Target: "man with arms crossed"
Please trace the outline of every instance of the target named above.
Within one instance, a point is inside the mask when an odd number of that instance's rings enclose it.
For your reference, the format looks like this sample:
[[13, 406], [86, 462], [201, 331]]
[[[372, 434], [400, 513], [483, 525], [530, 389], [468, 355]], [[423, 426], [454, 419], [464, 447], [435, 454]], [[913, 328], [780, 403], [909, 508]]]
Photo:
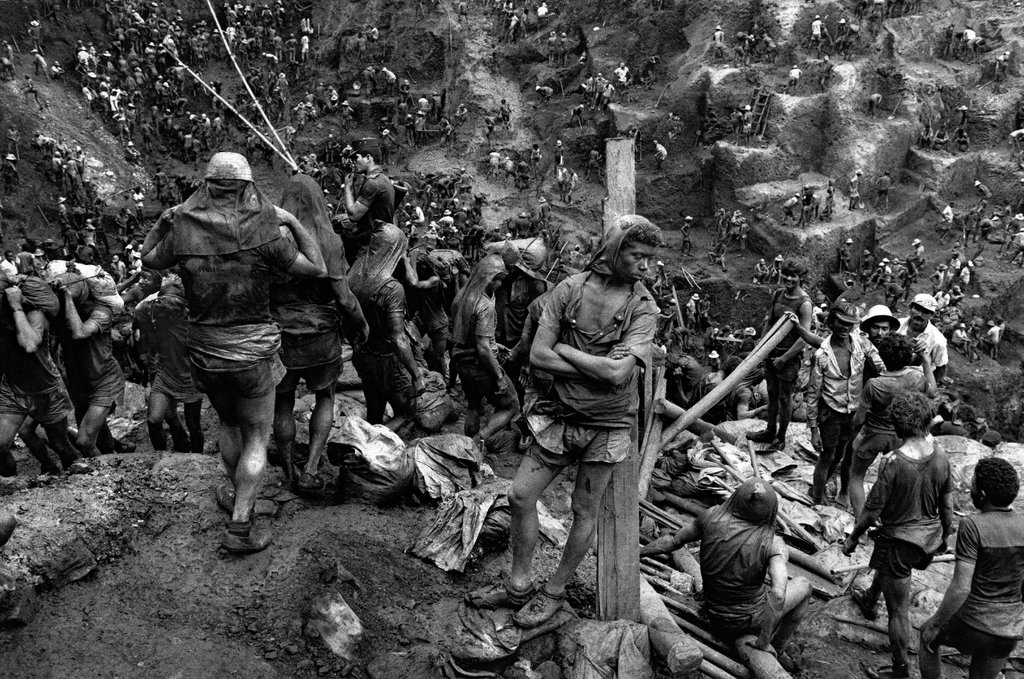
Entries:
[[[512, 511], [512, 570], [504, 586], [472, 593], [469, 601], [476, 606], [511, 606], [519, 608], [513, 619], [522, 627], [536, 627], [552, 617], [562, 605], [566, 587], [593, 541], [603, 497], [615, 465], [631, 454], [631, 432], [638, 422], [637, 355], [652, 343], [659, 312], [642, 281], [661, 242], [661, 231], [642, 216], [628, 215], [617, 218], [605, 234], [601, 245], [585, 271], [565, 279], [549, 294], [542, 312], [530, 356], [532, 367], [554, 375], [552, 392], [541, 394], [531, 391], [525, 398], [526, 422], [533, 439], [507, 495]], [[573, 522], [557, 569], [542, 588], [536, 588], [530, 569], [539, 531], [537, 504], [540, 495], [567, 465], [580, 464], [572, 499]]]

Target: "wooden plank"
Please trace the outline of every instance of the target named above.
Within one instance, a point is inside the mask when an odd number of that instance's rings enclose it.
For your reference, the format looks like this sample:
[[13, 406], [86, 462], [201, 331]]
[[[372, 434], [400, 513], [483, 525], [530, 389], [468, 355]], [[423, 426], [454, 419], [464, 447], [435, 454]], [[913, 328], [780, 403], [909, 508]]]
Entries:
[[638, 478], [638, 498], [645, 498], [647, 494], [655, 464], [660, 456], [662, 445], [662, 418], [657, 414], [653, 404], [664, 398], [666, 393], [665, 362], [665, 353], [657, 349], [654, 352], [653, 368], [650, 370], [651, 378], [648, 382], [653, 382], [653, 392], [651, 396], [652, 407], [647, 408], [645, 431], [640, 450], [640, 458]]
[[634, 140], [628, 137], [620, 137], [606, 140], [606, 178], [607, 196], [604, 201], [603, 225], [605, 232], [617, 217], [636, 213]]
[[[631, 451], [627, 459], [615, 466], [609, 486], [606, 492], [597, 531], [597, 561], [596, 608], [599, 619], [606, 620], [624, 619], [636, 622], [640, 621], [639, 550], [639, 522], [638, 469], [639, 433], [635, 424], [631, 432]], [[604, 202], [604, 226], [606, 230], [614, 219], [622, 215], [635, 213], [635, 171], [633, 140], [628, 138], [615, 138], [606, 141], [606, 184], [609, 188], [609, 196]], [[652, 412], [653, 400], [647, 400], [641, 407], [642, 412]], [[639, 397], [645, 397], [642, 389]]]
[[[620, 619], [640, 622], [639, 551], [639, 532], [637, 478], [638, 459], [636, 454], [632, 454], [615, 467], [610, 484], [605, 494], [602, 514], [598, 524], [596, 597], [598, 618], [602, 620], [615, 620]], [[632, 450], [636, 451], [637, 432], [635, 426], [631, 432]]]

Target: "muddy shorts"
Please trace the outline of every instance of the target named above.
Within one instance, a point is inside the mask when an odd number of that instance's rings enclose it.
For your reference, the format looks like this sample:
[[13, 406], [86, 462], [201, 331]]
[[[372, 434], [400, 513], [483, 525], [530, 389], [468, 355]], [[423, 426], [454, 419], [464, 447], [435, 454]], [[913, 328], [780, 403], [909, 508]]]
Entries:
[[353, 354], [352, 363], [362, 381], [364, 392], [371, 389], [386, 396], [388, 402], [392, 404], [396, 415], [409, 411], [415, 399], [412, 377], [394, 354], [378, 354], [362, 351], [358, 351]]
[[774, 359], [782, 356], [784, 352], [780, 352], [776, 355], [772, 355], [764, 363], [766, 378], [775, 380], [779, 382], [794, 383], [797, 379], [800, 367], [802, 355], [799, 353], [795, 356], [786, 362], [779, 368], [775, 368], [773, 363]]
[[900, 446], [900, 439], [893, 434], [877, 433], [867, 435], [859, 434], [853, 443], [853, 447], [856, 465], [863, 467], [870, 467], [879, 454], [885, 454], [895, 450]]
[[916, 545], [902, 540], [878, 536], [875, 540], [874, 548], [869, 563], [870, 567], [893, 579], [901, 579], [910, 577], [912, 570], [925, 570], [933, 559], [923, 549]]
[[72, 406], [69, 396], [62, 385], [41, 394], [26, 395], [15, 393], [5, 376], [0, 383], [0, 415], [10, 414], [30, 417], [44, 426], [64, 421], [72, 410]]
[[501, 380], [505, 387], [504, 393], [498, 394], [498, 383], [487, 370], [481, 366], [477, 358], [471, 359], [461, 359], [456, 361], [455, 368], [463, 386], [463, 390], [470, 408], [474, 410], [481, 409], [485, 399], [497, 409], [507, 410], [518, 406], [515, 388], [507, 374], [502, 369]]
[[308, 390], [316, 392], [326, 390], [333, 386], [343, 371], [343, 358], [339, 357], [330, 363], [302, 368], [288, 368], [286, 374], [276, 388], [277, 393], [291, 392], [296, 389], [300, 380], [304, 382]]
[[565, 423], [561, 438], [561, 450], [553, 451], [542, 447], [534, 437], [526, 455], [550, 467], [564, 467], [578, 462], [614, 464], [625, 460], [630, 453], [631, 447], [630, 428], [605, 429]]
[[202, 397], [195, 385], [191, 373], [187, 376], [187, 380], [169, 380], [163, 371], [158, 370], [151, 385], [151, 392], [162, 394], [177, 402], [184, 403], [192, 403], [200, 401]]
[[116, 370], [107, 371], [96, 381], [90, 384], [82, 385], [69, 385], [69, 390], [73, 404], [79, 409], [92, 406], [113, 407], [119, 400], [123, 400], [124, 390], [124, 378], [119, 366]]
[[201, 392], [215, 396], [224, 396], [235, 398], [255, 399], [274, 391], [276, 387], [286, 373], [286, 369], [277, 354], [250, 364], [241, 364], [237, 370], [208, 370], [193, 364], [192, 369], [195, 382]]
[[819, 428], [823, 446], [840, 448], [839, 453], [843, 454], [853, 437], [853, 413], [840, 413], [822, 403], [819, 407]]
[[1007, 658], [1013, 651], [1017, 643], [1016, 639], [996, 636], [980, 630], [961, 619], [958, 615], [954, 614], [952, 618], [941, 627], [934, 643], [935, 647], [942, 646], [955, 648], [964, 654], [974, 656], [983, 653], [986, 657], [999, 658]]

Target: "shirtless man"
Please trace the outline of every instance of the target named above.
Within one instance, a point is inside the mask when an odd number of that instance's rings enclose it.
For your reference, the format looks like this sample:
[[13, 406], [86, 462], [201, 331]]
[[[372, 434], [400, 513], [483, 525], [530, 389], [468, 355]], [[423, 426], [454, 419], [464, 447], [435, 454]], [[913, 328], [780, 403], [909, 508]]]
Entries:
[[[526, 397], [526, 421], [534, 437], [508, 493], [512, 514], [512, 569], [505, 583], [472, 594], [469, 601], [476, 606], [513, 606], [520, 609], [513, 618], [521, 627], [536, 627], [552, 617], [563, 604], [565, 589], [592, 543], [603, 498], [615, 465], [631, 454], [631, 432], [637, 425], [638, 396], [636, 390], [638, 354], [653, 341], [659, 310], [641, 282], [661, 242], [660, 230], [643, 217], [629, 214], [616, 219], [604, 236], [602, 244], [585, 271], [568, 278], [547, 295], [531, 351], [531, 366], [555, 376], [552, 395], [529, 392]], [[573, 522], [557, 569], [541, 589], [536, 587], [530, 570], [539, 532], [537, 503], [542, 493], [569, 464], [579, 464], [573, 500]]]

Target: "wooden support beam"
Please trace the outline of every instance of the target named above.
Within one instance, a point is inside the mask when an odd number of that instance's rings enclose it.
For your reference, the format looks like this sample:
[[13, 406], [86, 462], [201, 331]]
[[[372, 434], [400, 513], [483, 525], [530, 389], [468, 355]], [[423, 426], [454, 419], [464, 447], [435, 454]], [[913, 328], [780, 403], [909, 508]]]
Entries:
[[[631, 451], [627, 459], [615, 466], [609, 486], [606, 492], [597, 531], [597, 558], [596, 611], [600, 620], [622, 619], [638, 622], [640, 618], [639, 512], [638, 475], [639, 433], [635, 425], [631, 432]], [[606, 141], [606, 183], [609, 188], [609, 195], [604, 204], [604, 230], [619, 216], [635, 213], [635, 170], [632, 139], [617, 138]], [[651, 366], [647, 365], [646, 391], [652, 395]], [[653, 397], [640, 407], [641, 412], [653, 412]], [[639, 396], [645, 397], [643, 389]]]
[[619, 137], [606, 140], [606, 181], [607, 195], [603, 203], [603, 227], [605, 232], [618, 216], [636, 213], [634, 140], [628, 137]]

